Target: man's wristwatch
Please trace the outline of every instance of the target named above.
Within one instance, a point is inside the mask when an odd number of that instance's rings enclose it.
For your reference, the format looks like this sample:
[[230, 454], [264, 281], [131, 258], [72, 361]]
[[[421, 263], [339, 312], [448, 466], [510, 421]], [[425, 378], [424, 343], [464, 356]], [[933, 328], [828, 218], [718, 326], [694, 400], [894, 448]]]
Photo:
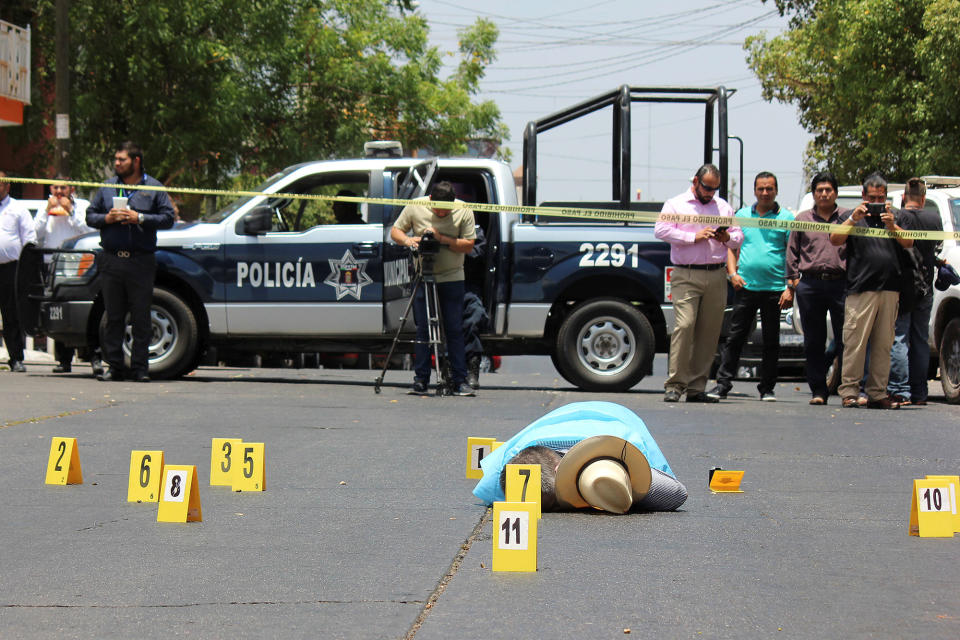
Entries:
[[138, 224], [142, 225], [144, 221], [144, 216], [142, 212], [141, 212], [139, 213], [138, 214]]

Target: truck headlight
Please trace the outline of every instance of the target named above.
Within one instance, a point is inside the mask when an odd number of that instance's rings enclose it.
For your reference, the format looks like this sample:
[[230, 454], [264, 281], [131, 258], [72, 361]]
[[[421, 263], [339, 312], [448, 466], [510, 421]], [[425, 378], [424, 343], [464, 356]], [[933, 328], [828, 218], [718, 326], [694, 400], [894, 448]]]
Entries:
[[93, 276], [95, 269], [95, 254], [90, 252], [78, 252], [76, 253], [60, 253], [56, 255], [54, 265], [54, 278], [57, 282], [61, 283], [66, 280], [86, 280]]

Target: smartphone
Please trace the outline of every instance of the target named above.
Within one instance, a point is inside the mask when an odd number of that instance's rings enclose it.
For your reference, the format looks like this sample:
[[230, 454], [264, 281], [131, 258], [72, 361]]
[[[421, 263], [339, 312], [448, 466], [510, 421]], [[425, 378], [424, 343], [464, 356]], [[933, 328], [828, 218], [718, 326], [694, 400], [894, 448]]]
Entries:
[[727, 231], [728, 227], [726, 226], [720, 226], [722, 227], [718, 227], [715, 231], [715, 233], [719, 233]]
[[881, 216], [886, 210], [886, 203], [867, 203], [867, 213], [866, 220], [869, 227], [876, 228], [883, 228], [884, 226]]

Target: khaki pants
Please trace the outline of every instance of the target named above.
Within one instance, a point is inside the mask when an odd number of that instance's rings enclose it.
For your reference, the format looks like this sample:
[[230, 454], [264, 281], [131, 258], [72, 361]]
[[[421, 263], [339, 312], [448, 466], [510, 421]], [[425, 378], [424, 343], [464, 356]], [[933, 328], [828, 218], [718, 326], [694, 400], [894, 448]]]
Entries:
[[673, 270], [671, 288], [675, 318], [675, 325], [671, 338], [667, 380], [664, 385], [665, 391], [673, 390], [691, 395], [704, 391], [717, 348], [727, 296], [726, 272], [724, 268], [705, 270], [678, 267]]
[[866, 395], [872, 400], [881, 400], [887, 396], [887, 386], [890, 369], [890, 353], [895, 334], [895, 326], [899, 302], [899, 293], [895, 291], [871, 291], [858, 293], [847, 293], [844, 313], [842, 379], [838, 392], [842, 398], [857, 397], [869, 345], [869, 366], [865, 388]]

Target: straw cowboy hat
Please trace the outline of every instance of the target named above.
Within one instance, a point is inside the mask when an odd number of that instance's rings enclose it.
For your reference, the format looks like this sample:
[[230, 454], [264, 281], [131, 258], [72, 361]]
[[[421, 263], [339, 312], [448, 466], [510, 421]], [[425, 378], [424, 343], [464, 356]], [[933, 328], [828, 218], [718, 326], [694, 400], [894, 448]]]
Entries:
[[573, 508], [591, 507], [615, 513], [626, 513], [634, 503], [644, 498], [650, 489], [651, 481], [651, 469], [645, 456], [636, 446], [625, 440], [614, 436], [599, 435], [584, 439], [569, 449], [560, 462], [556, 474], [556, 491], [558, 502]]

